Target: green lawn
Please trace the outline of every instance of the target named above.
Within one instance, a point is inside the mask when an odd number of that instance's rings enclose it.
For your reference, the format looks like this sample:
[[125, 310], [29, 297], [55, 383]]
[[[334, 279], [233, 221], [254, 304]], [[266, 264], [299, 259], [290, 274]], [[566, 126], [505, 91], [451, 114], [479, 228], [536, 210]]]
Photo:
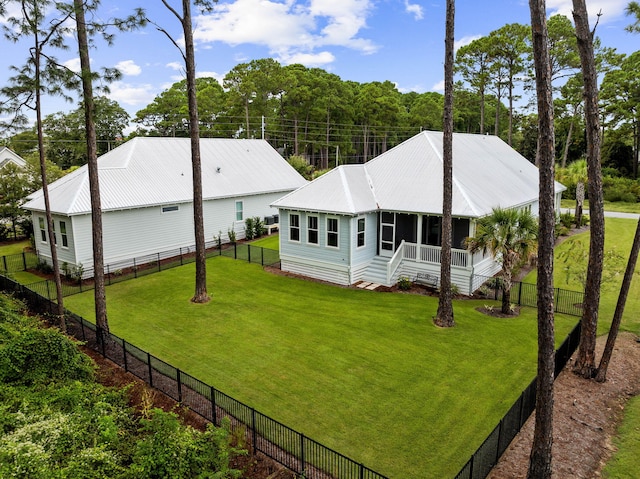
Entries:
[[640, 466], [640, 461], [638, 457], [638, 452], [640, 449], [640, 397], [636, 396], [628, 401], [625, 407], [625, 415], [624, 420], [618, 431], [618, 435], [613, 441], [618, 450], [604, 468], [602, 477], [606, 479], [614, 479], [633, 478], [637, 477]]
[[[485, 302], [459, 301], [454, 304], [457, 327], [448, 330], [436, 328], [431, 321], [437, 307], [437, 298], [415, 295], [371, 292], [316, 283], [269, 274], [256, 265], [217, 256], [208, 261], [208, 287], [213, 300], [204, 306], [190, 303], [194, 288], [194, 264], [188, 265], [107, 287], [110, 328], [115, 334], [314, 439], [392, 478], [453, 477], [536, 374], [536, 311], [526, 307], [517, 319], [494, 319], [474, 311]], [[89, 319], [93, 317], [93, 292], [64, 298], [67, 307]], [[577, 318], [557, 317], [558, 344], [575, 324]]]
[[0, 244], [0, 257], [17, 254], [23, 253], [24, 248], [31, 246], [29, 240], [23, 240], [19, 241], [10, 241]]
[[[606, 211], [616, 212], [633, 213], [640, 213], [640, 203], [615, 202], [605, 201], [604, 204]], [[561, 208], [568, 208], [575, 211], [575, 207], [576, 203], [575, 200], [567, 199], [563, 199], [561, 202]], [[585, 200], [583, 204], [583, 209], [588, 210], [589, 208], [589, 201]]]
[[[599, 334], [605, 334], [608, 330], [617, 301], [617, 297], [633, 240], [637, 223], [636, 220], [613, 218], [606, 218], [605, 223], [605, 251], [615, 250], [622, 258], [620, 265], [620, 273], [616, 279], [604, 282], [601, 291], [601, 304], [599, 316]], [[627, 300], [624, 317], [621, 329], [635, 333], [640, 335], [640, 268], [636, 266], [636, 271]], [[577, 281], [568, 281], [562, 270], [562, 261], [555, 260], [555, 287], [573, 290], [582, 290], [582, 285]], [[589, 240], [589, 233], [585, 232], [577, 235], [571, 236], [556, 248], [556, 256], [570, 247], [572, 241], [582, 241], [588, 248]], [[537, 275], [535, 270], [525, 277], [524, 282], [535, 283]]]
[[251, 245], [265, 248], [270, 249], [279, 250], [279, 234], [276, 233], [268, 236], [264, 236], [256, 240], [251, 242]]

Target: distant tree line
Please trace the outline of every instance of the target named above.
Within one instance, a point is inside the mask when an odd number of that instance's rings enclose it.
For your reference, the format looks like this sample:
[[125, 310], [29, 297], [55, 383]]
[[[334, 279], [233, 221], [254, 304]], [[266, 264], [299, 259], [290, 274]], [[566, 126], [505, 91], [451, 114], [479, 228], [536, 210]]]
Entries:
[[[402, 92], [390, 81], [362, 83], [347, 81], [320, 68], [310, 68], [297, 64], [283, 66], [274, 59], [266, 58], [239, 64], [228, 72], [221, 84], [213, 78], [197, 78], [197, 93], [201, 137], [265, 138], [286, 157], [301, 156], [316, 169], [325, 169], [341, 163], [363, 163], [421, 131], [442, 129], [443, 95], [436, 92]], [[508, 24], [458, 49], [456, 56], [454, 131], [498, 135], [531, 161], [535, 161], [537, 117], [533, 112], [534, 99], [530, 26], [521, 24]], [[640, 52], [621, 56], [595, 38], [598, 71], [601, 76], [600, 97], [603, 132], [602, 164], [611, 174], [634, 178], [638, 176], [638, 154], [640, 142], [640, 113], [637, 102], [640, 91]], [[549, 19], [550, 50], [554, 96], [556, 138], [556, 157], [561, 168], [585, 156], [586, 150], [580, 65], [574, 27], [567, 17], [556, 15]], [[96, 127], [100, 155], [128, 138], [123, 134], [131, 122], [137, 127], [129, 136], [188, 136], [189, 126], [186, 83], [183, 79], [164, 91], [132, 118], [114, 101], [101, 97], [96, 100]], [[49, 159], [63, 169], [86, 163], [83, 142], [83, 111], [81, 107], [70, 112], [48, 115], [44, 121]], [[35, 133], [29, 130], [13, 136], [7, 144], [23, 157], [33, 151]]]

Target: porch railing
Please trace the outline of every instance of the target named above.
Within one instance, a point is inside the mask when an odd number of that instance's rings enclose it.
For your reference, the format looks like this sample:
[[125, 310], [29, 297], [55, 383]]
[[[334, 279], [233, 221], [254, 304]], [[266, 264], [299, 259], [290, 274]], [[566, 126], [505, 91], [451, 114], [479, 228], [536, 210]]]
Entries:
[[387, 284], [391, 284], [391, 279], [399, 266], [402, 260], [402, 259], [406, 257], [406, 253], [404, 251], [409, 244], [403, 240], [399, 246], [391, 259], [387, 264]]
[[[436, 264], [440, 264], [441, 256], [441, 248], [437, 246], [425, 245], [419, 245], [411, 243], [405, 243], [404, 242], [403, 255], [403, 259], [419, 262], [431, 263]], [[452, 249], [451, 258], [451, 265], [459, 267], [467, 268], [469, 263], [469, 254], [467, 250]]]

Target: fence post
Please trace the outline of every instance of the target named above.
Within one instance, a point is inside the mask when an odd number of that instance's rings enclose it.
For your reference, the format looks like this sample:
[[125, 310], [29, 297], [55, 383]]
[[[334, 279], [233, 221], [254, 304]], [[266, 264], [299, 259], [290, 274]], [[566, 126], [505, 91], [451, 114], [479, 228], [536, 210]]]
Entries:
[[212, 423], [217, 426], [216, 400], [215, 402], [215, 389], [212, 385], [210, 388], [211, 401], [212, 411]]
[[7, 265], [6, 255], [3, 256], [3, 260], [4, 270], [8, 272]]
[[520, 281], [519, 284], [518, 302], [519, 307], [521, 305], [522, 293], [522, 281]]
[[261, 247], [261, 266], [264, 266], [264, 249], [265, 248]]
[[257, 431], [256, 426], [255, 409], [251, 407], [252, 417], [252, 445], [254, 453], [257, 449], [257, 436], [256, 438]]
[[27, 269], [26, 255], [24, 251], [23, 250], [22, 255], [24, 271], [28, 270]]
[[134, 278], [137, 278], [137, 270], [136, 261], [134, 257], [133, 260], [133, 264]]
[[304, 477], [306, 468], [305, 459], [305, 450], [304, 446], [305, 442], [305, 438], [304, 434], [300, 434], [301, 457], [300, 458], [301, 470], [300, 472]]
[[178, 398], [178, 403], [182, 403], [182, 388], [181, 377], [181, 373], [180, 369], [177, 369], [177, 378]]
[[555, 288], [554, 293], [554, 312], [558, 312], [558, 306], [559, 292], [559, 288]]
[[123, 337], [122, 341], [123, 355], [123, 363], [125, 371], [126, 372], [128, 372], [128, 367], [126, 349], [126, 342]]
[[498, 437], [496, 451], [496, 455], [494, 464], [497, 464], [500, 458], [500, 445], [503, 427], [504, 415], [503, 417], [499, 423]]
[[234, 243], [234, 259], [237, 259], [237, 245], [238, 244]]
[[153, 388], [152, 370], [151, 361], [151, 357], [150, 353], [147, 352], [148, 369], [149, 377], [149, 386]]
[[107, 271], [108, 285], [111, 285], [111, 283], [110, 268], [108, 264], [106, 265]]
[[161, 270], [160, 255], [159, 251], [157, 254], [158, 269], [159, 273]]
[[183, 265], [183, 260], [182, 247], [180, 247], [180, 264]]
[[47, 292], [47, 298], [50, 302], [51, 298], [50, 293], [49, 280], [47, 280], [45, 281]]
[[251, 263], [251, 245], [247, 245], [248, 257], [248, 263]]
[[362, 463], [359, 463], [359, 479], [364, 479], [364, 467]]

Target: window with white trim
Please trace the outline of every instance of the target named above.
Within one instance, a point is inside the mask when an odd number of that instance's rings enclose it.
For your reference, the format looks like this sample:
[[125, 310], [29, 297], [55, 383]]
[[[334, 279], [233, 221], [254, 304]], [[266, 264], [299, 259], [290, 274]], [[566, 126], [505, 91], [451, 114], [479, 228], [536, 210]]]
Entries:
[[62, 246], [66, 248], [68, 247], [68, 238], [66, 228], [66, 222], [64, 221], [60, 221], [60, 231], [62, 243]]
[[236, 201], [235, 204], [236, 217], [236, 221], [243, 221], [243, 201]]
[[357, 247], [361, 247], [365, 246], [365, 225], [366, 227], [365, 218], [363, 217], [357, 219]]
[[308, 243], [313, 244], [318, 244], [319, 233], [318, 228], [318, 216], [307, 216], [307, 239]]
[[41, 237], [41, 241], [45, 243], [47, 242], [47, 238], [44, 218], [40, 217], [38, 218]]
[[326, 223], [327, 228], [327, 232], [326, 236], [327, 240], [326, 242], [327, 246], [337, 248], [339, 244], [338, 231], [338, 218], [332, 217], [328, 217]]
[[294, 241], [299, 242], [300, 240], [300, 214], [289, 214], [289, 237], [290, 241]]

